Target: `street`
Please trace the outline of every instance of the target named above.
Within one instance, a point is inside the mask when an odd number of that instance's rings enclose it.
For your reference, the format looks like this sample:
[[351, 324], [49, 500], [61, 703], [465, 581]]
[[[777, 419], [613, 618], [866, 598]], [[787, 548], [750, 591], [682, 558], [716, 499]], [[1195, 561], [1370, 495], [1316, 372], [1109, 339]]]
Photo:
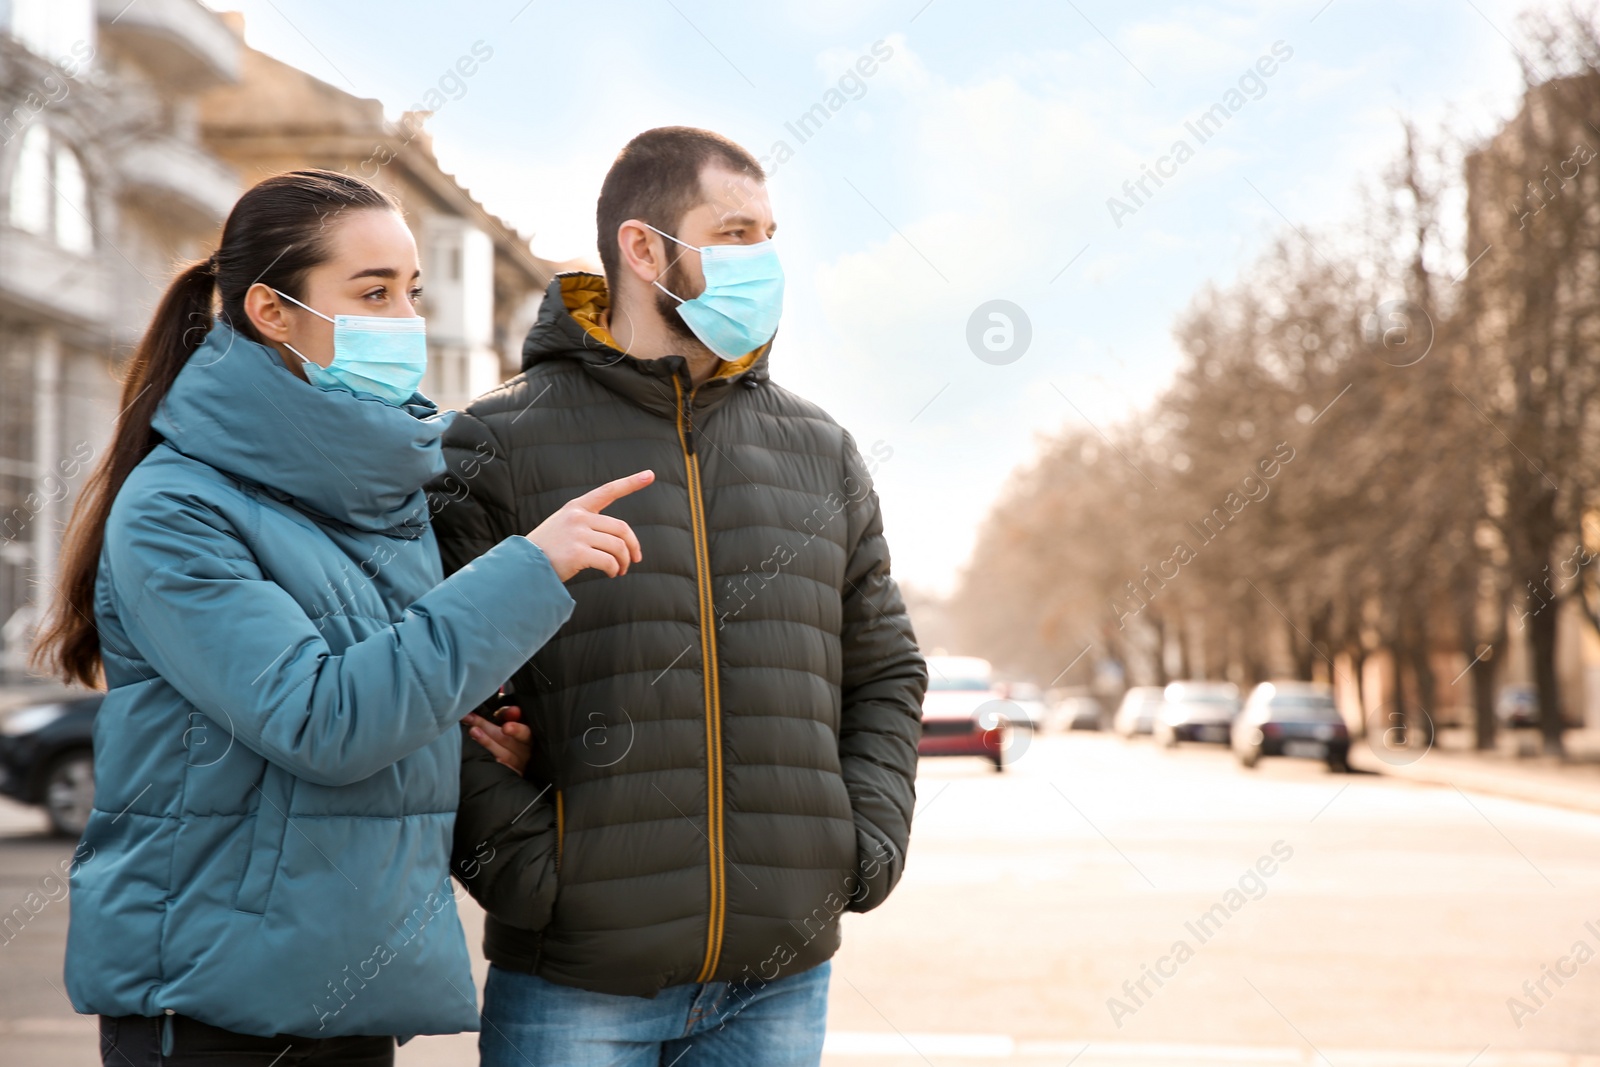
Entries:
[[[1600, 0], [1477, 0], [1461, 3], [684, 3], [611, 5], [599, 29], [534, 0], [369, 4], [292, 0], [0, 0], [0, 953], [0, 1067], [157, 1060], [257, 1057], [268, 1067], [357, 1056], [331, 1037], [395, 1037], [480, 1024], [530, 1067], [783, 1067], [783, 1058], [836, 1067], [1600, 1067]], [[405, 1037], [399, 1067], [477, 1067], [477, 1032]], [[659, 998], [596, 997], [492, 972], [482, 949], [490, 925], [496, 958], [546, 979]], [[75, 1011], [64, 974], [69, 929], [74, 995], [98, 1009], [181, 1016], [108, 1025]]]
[[[1241, 770], [1223, 747], [1186, 746], [1175, 753], [1101, 734], [1040, 736], [1005, 775], [970, 759], [924, 760], [910, 862], [900, 888], [878, 912], [845, 916], [844, 950], [835, 959], [827, 1061], [830, 1065], [977, 1064], [1006, 1060], [1082, 1067], [1251, 1063], [1471, 1067], [1600, 1064], [1600, 965], [1589, 966], [1600, 938], [1600, 817], [1358, 773], [1338, 776], [1309, 761], [1266, 760], [1254, 771]], [[67, 904], [51, 901], [0, 949], [0, 1067], [92, 1063], [95, 1027], [72, 1014], [60, 987]], [[42, 888], [72, 848], [42, 837], [36, 814], [9, 804], [0, 809], [0, 903], [8, 910]], [[474, 1037], [421, 1038], [400, 1050], [400, 1064], [472, 1064]], [[478, 939], [479, 913], [464, 902], [470, 940]]]

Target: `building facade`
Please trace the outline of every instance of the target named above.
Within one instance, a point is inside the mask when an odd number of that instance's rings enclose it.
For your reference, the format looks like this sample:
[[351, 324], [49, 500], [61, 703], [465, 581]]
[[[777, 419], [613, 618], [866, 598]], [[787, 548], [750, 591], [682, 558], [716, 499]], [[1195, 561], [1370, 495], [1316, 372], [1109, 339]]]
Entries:
[[[520, 348], [548, 282], [559, 267], [532, 254], [528, 239], [488, 212], [438, 162], [423, 124], [428, 112], [405, 112], [398, 121], [386, 120], [380, 101], [358, 97], [242, 44], [243, 17], [231, 13], [223, 16], [240, 39], [240, 75], [236, 82], [214, 88], [202, 100], [199, 123], [206, 147], [234, 167], [247, 185], [275, 172], [312, 167], [360, 175], [399, 198], [418, 245], [425, 291], [422, 310], [428, 321], [429, 367], [422, 391], [444, 407], [459, 407], [520, 369]], [[485, 52], [481, 49], [461, 60], [475, 65]]]
[[176, 261], [205, 253], [239, 188], [237, 175], [200, 145], [197, 117], [200, 95], [237, 79], [240, 48], [222, 21], [195, 0], [143, 0], [135, 5], [91, 0], [0, 0], [0, 381], [5, 403], [0, 412], [0, 671], [8, 683], [22, 677], [30, 631], [53, 590], [59, 541], [75, 492], [108, 440], [119, 397], [118, 369], [140, 335]]
[[177, 264], [211, 254], [231, 205], [249, 184], [281, 170], [318, 166], [362, 175], [400, 198], [423, 260], [431, 365], [422, 390], [445, 407], [459, 406], [519, 369], [521, 343], [556, 266], [531, 254], [527, 240], [489, 213], [438, 165], [419, 112], [388, 122], [378, 101], [354, 96], [245, 46], [241, 19], [190, 0], [0, 0], [0, 398], [0, 686], [30, 683], [25, 664], [32, 632], [54, 592], [61, 535], [78, 489], [107, 444], [120, 404], [120, 373]]

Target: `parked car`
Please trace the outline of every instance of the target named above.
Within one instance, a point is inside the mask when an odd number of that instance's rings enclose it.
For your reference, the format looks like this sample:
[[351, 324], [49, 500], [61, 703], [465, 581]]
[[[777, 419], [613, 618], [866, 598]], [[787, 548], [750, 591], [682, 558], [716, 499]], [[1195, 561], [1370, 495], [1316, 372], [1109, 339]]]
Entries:
[[92, 807], [94, 794], [92, 743], [93, 722], [102, 700], [101, 694], [78, 697], [67, 696], [17, 707], [0, 717], [0, 792], [17, 800], [44, 808], [54, 833], [75, 838], [82, 834]]
[[1063, 728], [1070, 730], [1089, 730], [1098, 731], [1104, 729], [1106, 716], [1100, 700], [1086, 691], [1065, 696], [1056, 705], [1053, 712], [1054, 720]]
[[1294, 681], [1261, 683], [1253, 690], [1233, 725], [1231, 739], [1233, 751], [1243, 766], [1253, 768], [1262, 756], [1282, 756], [1322, 760], [1335, 772], [1348, 771], [1349, 731], [1335, 704], [1331, 688], [1325, 684]]
[[1013, 727], [1010, 716], [1003, 711], [1010, 706], [995, 688], [991, 663], [980, 658], [956, 656], [928, 656], [929, 688], [923, 700], [922, 736], [917, 748], [920, 756], [980, 756], [992, 761], [997, 771], [1004, 770]]
[[1539, 707], [1536, 687], [1530, 684], [1516, 683], [1503, 686], [1498, 693], [1495, 705], [1496, 715], [1501, 726], [1508, 728], [1531, 728], [1539, 725]]
[[1171, 683], [1166, 687], [1154, 729], [1155, 739], [1167, 747], [1174, 747], [1181, 741], [1211, 742], [1225, 744], [1230, 743], [1232, 722], [1242, 708], [1237, 686], [1224, 682], [1185, 681]]
[[1014, 727], [1038, 731], [1043, 729], [1048, 712], [1041, 690], [1036, 684], [1027, 682], [1001, 682], [995, 687], [1001, 698], [1009, 701], [1015, 707], [1011, 712]]
[[1158, 713], [1164, 698], [1164, 688], [1159, 686], [1137, 686], [1127, 690], [1114, 718], [1113, 729], [1125, 739], [1140, 734], [1151, 734]]

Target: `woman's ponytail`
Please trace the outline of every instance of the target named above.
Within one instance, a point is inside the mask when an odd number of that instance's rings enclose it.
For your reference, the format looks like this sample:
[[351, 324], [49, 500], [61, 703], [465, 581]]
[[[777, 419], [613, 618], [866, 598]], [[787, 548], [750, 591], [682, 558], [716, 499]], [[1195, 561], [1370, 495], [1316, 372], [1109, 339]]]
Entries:
[[244, 313], [244, 297], [251, 285], [259, 281], [294, 296], [301, 293], [306, 272], [326, 259], [328, 222], [344, 210], [371, 208], [400, 209], [396, 200], [354, 176], [325, 171], [298, 171], [272, 176], [247, 191], [230, 213], [218, 252], [183, 269], [169, 285], [127, 367], [119, 413], [110, 445], [88, 478], [74, 506], [61, 551], [60, 581], [34, 648], [33, 667], [70, 683], [101, 685], [101, 647], [94, 619], [94, 596], [106, 524], [114, 499], [131, 472], [160, 441], [151, 420], [189, 358], [207, 337], [218, 314], [248, 338], [260, 340]]
[[32, 656], [35, 668], [69, 682], [98, 687], [100, 683], [101, 658], [98, 632], [94, 625], [94, 592], [106, 521], [115, 496], [132, 470], [159, 443], [150, 421], [185, 363], [207, 334], [212, 320], [216, 279], [214, 258], [188, 265], [170, 284], [128, 366], [123, 385], [119, 414], [108, 450], [87, 479], [74, 506], [60, 554], [60, 580]]

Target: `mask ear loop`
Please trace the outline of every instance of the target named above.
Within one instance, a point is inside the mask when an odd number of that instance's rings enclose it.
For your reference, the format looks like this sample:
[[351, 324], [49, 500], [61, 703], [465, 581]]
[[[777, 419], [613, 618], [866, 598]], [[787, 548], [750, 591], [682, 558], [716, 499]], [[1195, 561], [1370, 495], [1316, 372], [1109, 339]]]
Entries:
[[[685, 242], [655, 227], [649, 223], [640, 220], [643, 225], [665, 238], [679, 244], [688, 249], [699, 251], [696, 247]], [[689, 302], [666, 289], [659, 281], [655, 280], [651, 284], [682, 304]]]
[[[335, 320], [301, 302], [288, 294], [269, 286], [268, 288], [280, 297], [293, 303], [333, 324], [337, 325]], [[305, 363], [310, 364], [314, 363], [287, 342], [283, 342], [285, 347]], [[320, 367], [320, 364], [315, 364]]]

